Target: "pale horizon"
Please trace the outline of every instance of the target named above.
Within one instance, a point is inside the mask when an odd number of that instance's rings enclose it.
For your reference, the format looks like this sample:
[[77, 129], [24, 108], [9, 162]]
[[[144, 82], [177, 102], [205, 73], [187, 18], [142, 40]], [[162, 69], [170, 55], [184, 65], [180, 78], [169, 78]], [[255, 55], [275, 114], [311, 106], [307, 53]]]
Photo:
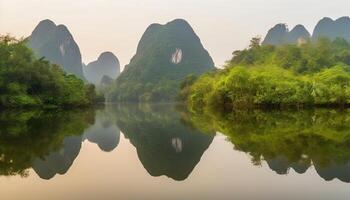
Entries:
[[63, 24], [67, 26], [80, 48], [84, 64], [94, 61], [102, 52], [111, 51], [117, 56], [121, 63], [122, 68], [128, 63], [135, 53], [137, 45], [143, 33], [150, 24], [155, 23], [163, 24], [178, 18], [184, 19], [189, 22], [214, 60], [216, 66], [220, 67], [230, 58], [233, 51], [247, 47], [251, 38], [258, 35], [263, 38], [269, 29], [278, 23], [286, 23], [290, 29], [298, 24], [303, 24], [311, 34], [314, 27], [318, 21], [324, 17], [329, 17], [333, 19], [350, 15], [347, 10], [350, 6], [350, 2], [335, 0], [331, 2], [321, 2], [314, 0], [297, 1], [285, 0], [273, 0], [264, 2], [257, 0], [238, 0], [234, 1], [226, 0], [208, 1], [210, 0], [174, 1], [146, 0], [142, 1], [131, 0], [127, 1], [120, 1], [104, 0], [103, 2], [95, 0], [75, 1], [62, 0], [58, 1], [20, 0], [0, 0], [0, 34], [10, 34], [16, 37], [28, 37], [40, 20], [49, 19], [58, 24]]

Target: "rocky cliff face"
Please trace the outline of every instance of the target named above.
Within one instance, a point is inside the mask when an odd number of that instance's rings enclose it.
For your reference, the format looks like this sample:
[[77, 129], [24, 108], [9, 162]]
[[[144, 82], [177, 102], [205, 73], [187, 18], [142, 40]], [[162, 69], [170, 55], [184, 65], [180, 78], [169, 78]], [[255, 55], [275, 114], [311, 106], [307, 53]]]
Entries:
[[337, 38], [337, 37], [346, 39], [346, 40], [350, 41], [350, 18], [348, 17], [342, 17], [336, 20], [332, 20], [332, 19], [326, 17], [319, 21], [314, 30], [312, 38], [317, 39], [321, 37], [325, 37], [329, 38], [333, 40]]
[[82, 60], [80, 51], [78, 46], [74, 40], [73, 36], [69, 31], [66, 26], [62, 25], [57, 25], [53, 22], [49, 20], [42, 20], [37, 26], [34, 30], [29, 38], [28, 46], [35, 52], [38, 57], [43, 57], [47, 60], [55, 64], [59, 65], [68, 73], [73, 74], [80, 78], [84, 79], [83, 75], [82, 66]]
[[285, 24], [277, 24], [276, 26], [269, 30], [263, 42], [263, 44], [268, 45], [275, 45], [292, 44], [296, 44], [301, 40], [306, 40], [310, 38], [310, 33], [308, 32], [304, 26], [300, 25], [295, 26], [290, 32], [289, 30]]
[[109, 52], [103, 52], [96, 61], [90, 63], [85, 67], [84, 68], [84, 74], [87, 80], [92, 83], [97, 85], [101, 84], [102, 79], [105, 75], [106, 76], [110, 77], [111, 79], [115, 79], [119, 76], [120, 72], [120, 64], [118, 59], [113, 53]]

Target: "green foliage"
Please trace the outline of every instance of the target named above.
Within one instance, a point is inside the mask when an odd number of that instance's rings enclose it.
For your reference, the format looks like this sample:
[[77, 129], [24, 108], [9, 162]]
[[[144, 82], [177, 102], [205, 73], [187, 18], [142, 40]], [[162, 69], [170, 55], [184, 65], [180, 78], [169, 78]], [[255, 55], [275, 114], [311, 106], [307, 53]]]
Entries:
[[77, 78], [73, 75], [69, 75], [62, 71], [59, 66], [50, 64], [50, 63], [44, 60], [35, 58], [31, 50], [27, 48], [25, 41], [20, 41], [8, 36], [0, 36], [0, 106], [7, 107], [45, 106], [85, 106], [93, 103], [95, 96], [95, 90], [89, 85], [85, 85], [83, 81]]
[[193, 109], [200, 109], [207, 106], [224, 109], [228, 109], [258, 106], [271, 106], [275, 107], [296, 106], [298, 107], [315, 105], [320, 106], [328, 106], [332, 105], [341, 106], [350, 105], [350, 71], [349, 60], [350, 44], [344, 40], [338, 39], [333, 42], [326, 39], [321, 39], [316, 42], [307, 42], [299, 45], [263, 46], [258, 45], [259, 39], [253, 39], [249, 49], [234, 52], [234, 56], [228, 63], [225, 69], [212, 73], [203, 75], [196, 80], [192, 85], [185, 87], [186, 91], [182, 92], [188, 96], [183, 97]]

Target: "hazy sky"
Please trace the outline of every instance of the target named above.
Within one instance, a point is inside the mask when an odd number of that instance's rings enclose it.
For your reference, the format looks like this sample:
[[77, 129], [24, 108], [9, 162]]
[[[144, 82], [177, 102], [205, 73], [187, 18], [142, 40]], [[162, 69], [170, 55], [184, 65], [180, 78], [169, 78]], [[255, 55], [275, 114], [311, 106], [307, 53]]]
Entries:
[[253, 36], [259, 35], [264, 36], [269, 28], [278, 23], [286, 23], [291, 27], [299, 23], [303, 24], [311, 31], [319, 19], [325, 16], [336, 18], [346, 15], [350, 15], [350, 0], [342, 0], [323, 1], [317, 0], [171, 0], [49, 0], [0, 0], [0, 34], [8, 33], [20, 37], [29, 35], [40, 20], [49, 18], [58, 24], [65, 24], [71, 31], [81, 50], [85, 63], [95, 60], [102, 51], [110, 51], [115, 53], [123, 65], [127, 64], [135, 53], [138, 42], [148, 25], [152, 23], [165, 23], [176, 18], [186, 19], [192, 26], [213, 58], [217, 66], [221, 66], [231, 55], [234, 50], [245, 48]]

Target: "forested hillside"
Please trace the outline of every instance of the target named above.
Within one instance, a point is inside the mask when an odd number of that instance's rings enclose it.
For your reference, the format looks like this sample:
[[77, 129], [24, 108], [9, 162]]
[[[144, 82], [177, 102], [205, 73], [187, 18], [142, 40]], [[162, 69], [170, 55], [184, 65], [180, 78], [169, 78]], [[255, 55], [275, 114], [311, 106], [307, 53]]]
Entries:
[[182, 19], [178, 19], [163, 25], [157, 24], [153, 24], [148, 27], [141, 39], [138, 46], [136, 55], [132, 59], [118, 78], [110, 94], [110, 101], [125, 102], [125, 101], [138, 102], [151, 102], [174, 101], [179, 91], [180, 82], [187, 76], [191, 74], [199, 75], [214, 69], [214, 64], [212, 59], [209, 54], [203, 46], [199, 38], [195, 33], [189, 23]]
[[192, 107], [201, 108], [204, 106], [212, 106], [221, 108], [230, 109], [241, 107], [262, 106], [305, 106], [309, 105], [326, 106], [344, 106], [350, 104], [350, 44], [344, 39], [337, 38], [333, 41], [325, 38], [321, 38], [315, 42], [310, 41], [299, 44], [275, 46], [269, 45], [260, 45], [260, 38], [253, 38], [249, 48], [241, 51], [235, 51], [232, 58], [227, 64], [224, 69], [203, 75], [195, 81], [191, 78], [182, 84], [182, 90], [181, 94], [183, 99], [187, 100]]

